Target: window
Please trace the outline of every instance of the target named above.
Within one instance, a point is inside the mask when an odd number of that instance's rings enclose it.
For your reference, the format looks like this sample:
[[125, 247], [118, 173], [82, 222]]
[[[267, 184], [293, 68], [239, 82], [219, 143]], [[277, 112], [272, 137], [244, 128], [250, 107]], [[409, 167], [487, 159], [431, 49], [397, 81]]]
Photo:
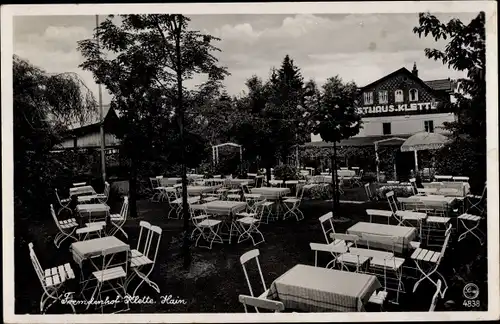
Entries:
[[434, 127], [433, 120], [427, 120], [429, 121], [424, 121], [424, 127], [426, 132], [433, 133], [434, 131]]
[[384, 104], [388, 103], [388, 92], [384, 90], [385, 91], [380, 91], [378, 94], [378, 100], [380, 104]]
[[364, 104], [366, 105], [373, 104], [373, 93], [371, 92], [365, 92], [364, 95]]
[[396, 103], [400, 102], [403, 102], [404, 100], [403, 90], [399, 90], [399, 89], [395, 91], [395, 101]]
[[391, 133], [391, 123], [383, 123], [383, 135], [390, 135]]
[[415, 89], [410, 89], [409, 94], [409, 100], [412, 101], [418, 101], [418, 91]]

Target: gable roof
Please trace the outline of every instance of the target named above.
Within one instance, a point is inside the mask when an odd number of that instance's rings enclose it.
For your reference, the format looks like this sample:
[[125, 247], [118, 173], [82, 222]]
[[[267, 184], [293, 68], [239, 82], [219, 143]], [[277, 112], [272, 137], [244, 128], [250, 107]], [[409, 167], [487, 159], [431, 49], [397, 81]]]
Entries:
[[[101, 114], [97, 113], [92, 115], [89, 119], [83, 126], [79, 127], [75, 127], [68, 129], [67, 134], [73, 136], [87, 133], [99, 130], [101, 124], [100, 119], [100, 115]], [[106, 124], [111, 123], [119, 118], [119, 117], [114, 109], [110, 109], [110, 105], [103, 105], [103, 110], [104, 118], [103, 123]]]
[[364, 89], [372, 87], [386, 80], [391, 78], [396, 75], [400, 73], [402, 73], [406, 74], [409, 78], [418, 83], [425, 89], [426, 89], [430, 92], [435, 92], [436, 90], [431, 87], [425, 82], [423, 81], [407, 69], [404, 67], [401, 68], [375, 81], [371, 83], [360, 88], [360, 90], [364, 90]]

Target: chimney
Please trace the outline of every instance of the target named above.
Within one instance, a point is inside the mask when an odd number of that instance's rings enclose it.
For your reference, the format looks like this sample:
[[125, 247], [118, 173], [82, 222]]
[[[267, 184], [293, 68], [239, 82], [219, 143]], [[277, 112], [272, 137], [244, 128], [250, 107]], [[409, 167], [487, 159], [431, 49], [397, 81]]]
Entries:
[[414, 62], [413, 68], [411, 72], [417, 77], [418, 77], [418, 72], [416, 64], [416, 62]]

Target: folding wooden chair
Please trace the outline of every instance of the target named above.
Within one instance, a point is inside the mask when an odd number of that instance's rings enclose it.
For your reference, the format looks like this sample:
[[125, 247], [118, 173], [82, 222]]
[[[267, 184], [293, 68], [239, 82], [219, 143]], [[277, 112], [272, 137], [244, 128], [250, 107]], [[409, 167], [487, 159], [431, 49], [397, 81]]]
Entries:
[[273, 300], [258, 298], [251, 296], [243, 295], [239, 295], [239, 302], [243, 304], [245, 313], [249, 313], [248, 312], [247, 306], [254, 307], [257, 313], [259, 313], [259, 309], [264, 309], [276, 312], [277, 313], [284, 311], [284, 304], [281, 302]]
[[379, 277], [383, 277], [385, 290], [391, 290], [396, 292], [396, 299], [392, 303], [399, 304], [399, 293], [406, 293], [402, 279], [403, 275], [403, 267], [405, 260], [404, 258], [395, 257], [395, 246], [398, 239], [395, 237], [385, 235], [369, 234], [363, 234], [360, 240], [366, 240], [367, 249], [356, 249], [356, 251], [351, 247], [348, 251], [353, 254], [360, 253], [365, 256], [370, 257], [369, 268], [368, 266], [369, 272]]
[[[223, 240], [219, 233], [222, 222], [221, 220], [212, 219], [208, 218], [208, 215], [206, 211], [203, 207], [196, 207], [196, 210], [202, 210], [202, 215], [194, 216], [193, 223], [197, 229], [200, 234], [197, 237], [195, 244], [196, 247], [202, 247], [212, 249], [213, 243], [223, 243]], [[206, 246], [204, 245], [199, 245], [200, 238], [210, 244]], [[193, 217], [193, 214], [190, 216]]]
[[414, 195], [418, 194], [418, 189], [416, 183], [416, 178], [413, 178], [409, 179], [410, 184], [412, 188], [412, 192]]
[[440, 293], [441, 289], [442, 283], [440, 279], [438, 279], [437, 283], [437, 287], [436, 291], [433, 296], [429, 310], [429, 312], [433, 312], [435, 310]]
[[[142, 280], [135, 289], [132, 295], [135, 296], [139, 288], [143, 283], [147, 283], [151, 287], [158, 293], [160, 293], [159, 286], [149, 278], [154, 268], [162, 235], [162, 229], [157, 226], [145, 226], [145, 231], [147, 231], [145, 243], [141, 253], [137, 248], [134, 256], [133, 254], [130, 261], [130, 269], [133, 271], [131, 276], [127, 280], [125, 285], [127, 290], [128, 286], [133, 278], [137, 276]], [[149, 271], [145, 271], [143, 270], [149, 266]], [[140, 246], [140, 242], [138, 242], [138, 249]], [[139, 239], [141, 239], [141, 232]]]
[[157, 176], [155, 177], [151, 177], [149, 178], [151, 186], [152, 194], [152, 196], [148, 199], [153, 202], [159, 202], [161, 199], [162, 194], [161, 189], [160, 180], [164, 177], [162, 176]]
[[263, 219], [265, 219], [264, 223], [268, 225], [270, 220], [276, 221], [278, 219], [277, 215], [274, 215], [273, 212], [273, 207], [274, 203], [273, 201], [269, 201], [266, 199], [264, 199], [263, 202], [262, 207], [263, 205], [263, 213], [266, 215], [263, 215]]
[[[203, 208], [198, 205], [192, 205], [194, 206], [190, 206], [191, 220], [194, 226], [194, 228], [191, 234], [190, 238], [193, 240], [196, 234], [201, 235], [203, 234], [203, 230], [197, 225], [200, 223], [204, 220], [209, 218], [210, 217], [206, 212], [205, 208]], [[198, 236], [195, 237], [198, 238]]]
[[240, 258], [240, 262], [242, 266], [245, 277], [249, 288], [250, 294], [253, 297], [255, 297], [254, 294], [248, 275], [247, 270], [245, 266], [250, 260], [255, 259], [260, 277], [262, 286], [264, 290], [264, 292], [257, 297], [259, 298], [266, 299], [266, 298], [268, 294], [269, 290], [266, 285], [262, 272], [258, 256], [259, 257], [260, 253], [258, 249], [254, 249], [247, 252], [243, 254]]
[[128, 234], [123, 230], [123, 226], [125, 225], [127, 219], [129, 204], [128, 196], [124, 196], [123, 202], [121, 210], [119, 214], [111, 214], [110, 217], [111, 224], [115, 227], [114, 228], [110, 233], [111, 236], [114, 236], [118, 231], [122, 232], [127, 239], [128, 239]]
[[303, 214], [300, 210], [299, 208], [303, 197], [304, 191], [303, 186], [301, 186], [297, 185], [296, 196], [294, 197], [284, 197], [283, 203], [287, 209], [287, 210], [283, 216], [283, 220], [293, 215], [297, 220], [298, 221], [304, 219], [304, 215]]
[[431, 276], [435, 273], [441, 278], [444, 285], [444, 290], [440, 291], [441, 298], [444, 298], [445, 293], [448, 287], [447, 286], [445, 278], [439, 273], [438, 269], [441, 262], [444, 256], [451, 235], [452, 227], [451, 223], [448, 228], [446, 233], [446, 237], [441, 249], [440, 252], [433, 251], [425, 249], [417, 248], [411, 256], [415, 263], [417, 268], [421, 274], [421, 278], [414, 284], [413, 292], [415, 292], [419, 285], [424, 279], [428, 279], [433, 285], [437, 287], [437, 281], [432, 280]]
[[[459, 242], [466, 238], [469, 233], [479, 240], [481, 245], [485, 244], [483, 239], [486, 235], [478, 228], [483, 217], [475, 215], [467, 214], [463, 214], [459, 216], [458, 215], [458, 219], [462, 225], [462, 226], [465, 231], [462, 232], [458, 238], [458, 242]], [[468, 225], [471, 223], [475, 225], [472, 226]]]
[[102, 234], [104, 230], [104, 225], [102, 224], [93, 224], [91, 225], [79, 228], [75, 231], [78, 236], [78, 241], [82, 241], [86, 240], [91, 239], [94, 235], [98, 237], [102, 237]]
[[[254, 213], [248, 215], [243, 217], [236, 220], [239, 224], [242, 231], [238, 239], [238, 243], [249, 238], [251, 239], [254, 246], [255, 246], [265, 241], [262, 232], [258, 228], [260, 224], [262, 217], [264, 207], [262, 205], [265, 201], [259, 201], [254, 204]], [[253, 233], [261, 236], [261, 240], [256, 242], [253, 237]]]
[[367, 195], [368, 201], [374, 201], [378, 200], [378, 197], [372, 193], [371, 187], [370, 183], [366, 183], [365, 185], [364, 183], [364, 187], [366, 195]]
[[55, 194], [57, 199], [60, 206], [59, 211], [58, 209], [57, 216], [58, 214], [58, 217], [62, 210], [67, 210], [71, 213], [69, 214], [73, 214], [73, 212], [70, 208], [69, 206], [71, 203], [71, 198], [67, 198], [61, 199], [58, 193], [58, 189], [55, 189]]
[[386, 210], [367, 209], [366, 208], [366, 212], [369, 217], [370, 221], [370, 223], [372, 223], [372, 219], [374, 216], [377, 217], [382, 217], [387, 219], [387, 224], [391, 223], [390, 222], [390, 220], [393, 216], [393, 215], [392, 211]]
[[57, 219], [52, 203], [50, 206], [50, 211], [54, 221], [59, 231], [56, 235], [54, 239], [54, 243], [58, 249], [62, 243], [68, 238], [73, 239], [77, 242], [77, 238], [74, 235], [78, 225], [77, 221], [73, 218], [61, 221]]
[[[108, 248], [104, 247], [100, 255], [95, 258], [100, 258], [102, 262], [98, 262], [98, 266], [100, 265], [101, 269], [93, 272], [92, 277], [97, 283], [90, 300], [102, 301], [102, 294], [113, 291], [118, 297], [123, 298], [126, 296], [126, 283], [129, 267], [129, 256], [130, 252], [127, 246], [117, 246], [119, 247]], [[117, 312], [129, 311], [129, 303], [125, 303], [125, 308]], [[104, 313], [104, 301], [100, 303], [101, 312]], [[87, 304], [87, 310], [91, 304]], [[118, 304], [114, 304], [115, 309]]]
[[389, 206], [394, 216], [396, 217], [396, 212], [399, 210], [397, 202], [395, 198], [394, 191], [390, 191], [386, 193], [386, 197], [389, 204]]
[[107, 203], [109, 197], [110, 189], [110, 185], [106, 180], [104, 190], [102, 194], [97, 194], [96, 197], [99, 201], [99, 202], [103, 204]]
[[[46, 311], [50, 306], [64, 298], [66, 293], [65, 286], [66, 282], [75, 278], [75, 276], [70, 264], [68, 263], [55, 267], [43, 270], [35, 253], [33, 247], [33, 243], [28, 243], [30, 258], [35, 271], [43, 289], [43, 293], [40, 302], [40, 310], [41, 314], [45, 314]], [[74, 306], [70, 303], [68, 303], [75, 314], [76, 312]], [[45, 306], [50, 299], [54, 299], [46, 308]]]
[[470, 213], [475, 209], [479, 214], [481, 217], [484, 213], [486, 208], [486, 193], [487, 187], [485, 181], [485, 185], [482, 192], [481, 196], [469, 194], [465, 196], [467, 207], [465, 213]]
[[363, 186], [362, 182], [361, 182], [363, 175], [363, 169], [359, 170], [359, 173], [352, 178], [353, 180], [353, 186], [356, 185], [360, 187]]

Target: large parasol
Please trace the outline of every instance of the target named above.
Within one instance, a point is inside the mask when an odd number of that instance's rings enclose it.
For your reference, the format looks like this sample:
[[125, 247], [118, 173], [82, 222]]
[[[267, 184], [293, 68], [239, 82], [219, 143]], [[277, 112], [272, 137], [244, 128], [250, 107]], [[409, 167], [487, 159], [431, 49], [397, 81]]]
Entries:
[[402, 144], [401, 149], [402, 152], [406, 152], [413, 151], [415, 156], [415, 172], [419, 171], [418, 170], [418, 158], [417, 151], [426, 150], [434, 150], [442, 148], [446, 143], [448, 141], [447, 137], [438, 133], [420, 132], [415, 134], [410, 137]]

